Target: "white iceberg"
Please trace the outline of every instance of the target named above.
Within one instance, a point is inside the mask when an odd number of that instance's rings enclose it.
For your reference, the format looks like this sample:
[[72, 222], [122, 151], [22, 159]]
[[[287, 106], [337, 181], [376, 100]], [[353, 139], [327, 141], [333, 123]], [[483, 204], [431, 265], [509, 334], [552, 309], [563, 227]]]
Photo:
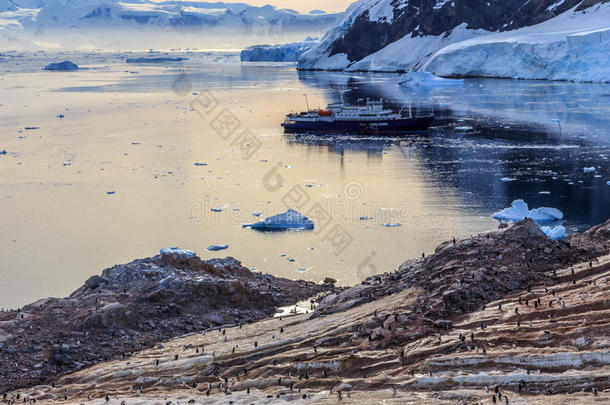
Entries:
[[314, 229], [314, 223], [297, 211], [292, 209], [290, 209], [284, 213], [269, 217], [262, 221], [252, 224], [244, 225], [244, 227], [249, 227], [256, 230], [269, 231], [300, 230], [309, 230]]
[[511, 222], [516, 222], [529, 217], [538, 223], [545, 223], [552, 222], [563, 219], [563, 213], [559, 210], [554, 208], [542, 207], [531, 210], [529, 210], [527, 203], [520, 199], [512, 202], [511, 207], [506, 208], [499, 212], [492, 215], [492, 217], [497, 220]]
[[566, 238], [566, 231], [565, 227], [561, 226], [557, 226], [553, 228], [546, 226], [542, 226], [541, 229], [549, 238], [555, 241], [561, 240]]
[[192, 250], [181, 249], [176, 246], [173, 246], [173, 247], [161, 249], [160, 251], [161, 255], [177, 255], [182, 256], [188, 258], [194, 257], [196, 255], [195, 252], [191, 251]]

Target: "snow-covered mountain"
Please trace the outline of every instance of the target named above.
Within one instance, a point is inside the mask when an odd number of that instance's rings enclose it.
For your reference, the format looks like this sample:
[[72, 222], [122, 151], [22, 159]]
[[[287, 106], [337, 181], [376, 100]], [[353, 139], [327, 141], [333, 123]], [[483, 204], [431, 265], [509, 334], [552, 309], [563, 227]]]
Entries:
[[[190, 45], [194, 47], [240, 47], [246, 44], [260, 43], [260, 37], [279, 38], [284, 41], [300, 38], [310, 35], [322, 34], [336, 23], [338, 14], [329, 14], [315, 10], [307, 14], [302, 14], [290, 9], [279, 9], [272, 6], [255, 7], [242, 3], [204, 2], [200, 1], [154, 0], [0, 0], [0, 37], [22, 39], [27, 38], [38, 42], [59, 41], [62, 47], [67, 42], [75, 42], [71, 35], [86, 39], [93, 46], [111, 46], [112, 44], [96, 44], [101, 36], [114, 37], [111, 41], [117, 41], [128, 47], [134, 38], [125, 34], [125, 30], [130, 33], [143, 34], [139, 42], [150, 42], [147, 47], [159, 47], [151, 41], [161, 34], [185, 35], [175, 39], [181, 42], [177, 47], [202, 34], [209, 34], [206, 41], [200, 36], [198, 42]], [[119, 31], [121, 35], [112, 35]]]
[[299, 62], [299, 69], [391, 71], [427, 70], [443, 76], [478, 76], [597, 81], [610, 81], [610, 0], [361, 0], [350, 6], [339, 24], [327, 32], [319, 45], [304, 54]]

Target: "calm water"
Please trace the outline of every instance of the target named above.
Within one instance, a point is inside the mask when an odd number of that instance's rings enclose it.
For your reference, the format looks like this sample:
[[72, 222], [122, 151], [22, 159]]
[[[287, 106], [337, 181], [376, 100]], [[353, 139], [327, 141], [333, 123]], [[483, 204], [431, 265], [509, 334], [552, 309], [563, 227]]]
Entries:
[[[497, 227], [490, 215], [522, 197], [532, 207], [549, 206], [563, 210], [568, 232], [584, 229], [610, 218], [610, 106], [610, 85], [493, 80], [468, 80], [460, 87], [441, 89], [400, 87], [396, 76], [297, 71], [290, 65], [242, 64], [232, 55], [191, 53], [189, 62], [157, 66], [124, 64], [124, 54], [62, 55], [90, 69], [69, 73], [40, 72], [40, 67], [55, 58], [44, 54], [5, 58], [0, 64], [0, 147], [9, 153], [0, 157], [0, 306], [14, 307], [47, 295], [64, 296], [107, 266], [156, 254], [160, 248], [175, 245], [197, 251], [203, 257], [236, 256], [245, 266], [280, 276], [321, 281], [326, 275], [350, 285], [374, 273], [394, 270], [404, 259], [432, 252], [440, 242]], [[285, 113], [306, 108], [302, 93], [308, 93], [310, 105], [323, 107], [328, 103], [382, 97], [396, 108], [412, 106], [414, 113], [434, 112], [438, 118], [428, 135], [401, 138], [285, 136], [279, 125]], [[257, 220], [253, 213], [276, 214], [291, 206], [315, 218], [316, 232], [260, 233], [240, 226]], [[212, 253], [204, 249], [210, 244], [229, 244], [230, 249]], [[231, 117], [225, 128], [215, 119]], [[584, 173], [583, 167], [596, 167], [596, 173]]]

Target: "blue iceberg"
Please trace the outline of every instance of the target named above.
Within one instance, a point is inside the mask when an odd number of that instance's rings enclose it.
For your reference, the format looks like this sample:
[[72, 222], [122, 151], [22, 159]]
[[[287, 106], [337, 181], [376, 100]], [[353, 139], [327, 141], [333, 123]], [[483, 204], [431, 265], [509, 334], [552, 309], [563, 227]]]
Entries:
[[175, 255], [182, 256], [188, 258], [194, 257], [196, 255], [195, 252], [189, 250], [181, 249], [176, 246], [173, 246], [173, 247], [161, 249], [160, 251], [161, 255]]
[[249, 227], [256, 230], [267, 231], [303, 230], [309, 230], [314, 229], [314, 223], [297, 211], [292, 209], [290, 209], [284, 213], [283, 213], [269, 217], [262, 221], [253, 224], [245, 225], [243, 227]]
[[230, 246], [228, 245], [211, 245], [206, 248], [209, 251], [218, 251], [227, 249]]
[[527, 204], [522, 200], [516, 200], [512, 202], [511, 207], [503, 209], [501, 212], [495, 213], [492, 217], [497, 220], [511, 222], [516, 222], [526, 218], [530, 218], [538, 223], [547, 223], [557, 221], [563, 219], [563, 213], [559, 210], [554, 208], [542, 207], [530, 210]]
[[557, 226], [553, 228], [552, 228], [548, 226], [544, 226], [540, 228], [545, 234], [546, 236], [555, 241], [561, 240], [566, 238], [566, 231], [565, 227], [561, 226]]
[[79, 69], [77, 65], [67, 60], [62, 62], [49, 64], [44, 67], [43, 70], [52, 71], [75, 71]]

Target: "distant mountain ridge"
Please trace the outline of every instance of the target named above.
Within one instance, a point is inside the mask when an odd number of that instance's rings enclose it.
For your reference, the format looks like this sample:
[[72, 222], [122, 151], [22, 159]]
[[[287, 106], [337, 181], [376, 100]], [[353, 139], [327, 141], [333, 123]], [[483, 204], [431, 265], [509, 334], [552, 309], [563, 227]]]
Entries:
[[[120, 28], [135, 30], [161, 29], [169, 33], [185, 33], [213, 32], [220, 35], [229, 35], [240, 36], [246, 40], [249, 35], [268, 36], [279, 36], [293, 34], [300, 39], [308, 35], [320, 35], [335, 24], [339, 15], [316, 10], [306, 14], [288, 9], [282, 9], [267, 5], [259, 7], [241, 3], [182, 1], [171, 0], [158, 2], [145, 0], [0, 0], [0, 36], [6, 37], [33, 34], [42, 39], [46, 33], [59, 30], [98, 30]], [[220, 42], [222, 38], [215, 38]]]

